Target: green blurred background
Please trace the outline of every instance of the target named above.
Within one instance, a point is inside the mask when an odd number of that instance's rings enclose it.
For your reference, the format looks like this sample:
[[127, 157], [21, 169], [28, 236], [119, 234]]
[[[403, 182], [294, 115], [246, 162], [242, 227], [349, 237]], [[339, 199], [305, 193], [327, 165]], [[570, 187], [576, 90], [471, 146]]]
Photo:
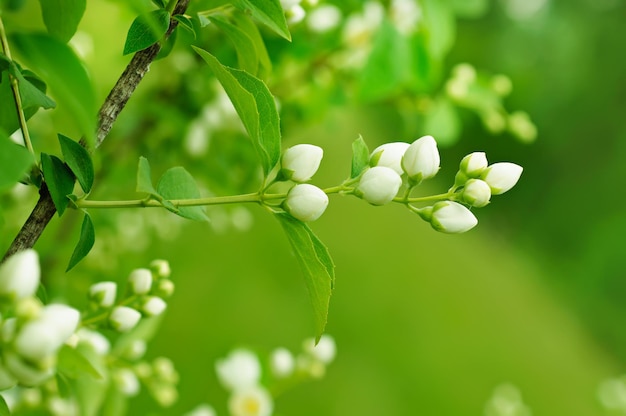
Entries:
[[[508, 74], [514, 91], [505, 101], [507, 108], [528, 111], [539, 131], [536, 143], [524, 144], [507, 135], [490, 135], [473, 113], [462, 112], [463, 128], [456, 144], [441, 148], [442, 171], [423, 191], [435, 193], [450, 187], [460, 157], [474, 150], [486, 151], [490, 162], [509, 160], [525, 167], [519, 185], [478, 212], [479, 226], [464, 236], [439, 235], [412, 213], [395, 206], [373, 207], [351, 197], [334, 197], [325, 215], [311, 226], [329, 248], [336, 264], [337, 284], [331, 303], [327, 332], [335, 337], [339, 354], [324, 379], [298, 386], [276, 399], [276, 415], [480, 415], [497, 385], [511, 383], [518, 387], [535, 415], [605, 415], [596, 397], [600, 381], [623, 374], [626, 361], [626, 266], [621, 242], [626, 226], [620, 182], [626, 172], [626, 128], [623, 121], [626, 105], [625, 4], [622, 0], [492, 1], [479, 18], [458, 18], [455, 44], [442, 64], [444, 74], [461, 61], [488, 72]], [[154, 258], [169, 259], [177, 287], [160, 330], [148, 349], [148, 357], [171, 356], [181, 375], [179, 403], [163, 412], [145, 395], [134, 401], [131, 414], [181, 414], [202, 402], [210, 402], [224, 415], [227, 394], [217, 383], [213, 363], [235, 346], [251, 347], [266, 355], [278, 345], [298, 351], [302, 340], [313, 335], [312, 311], [298, 265], [277, 222], [261, 209], [252, 206], [248, 210], [210, 209], [213, 225], [182, 222], [165, 212], [92, 212], [100, 241], [86, 262], [65, 276], [63, 272], [80, 219], [74, 212], [53, 222], [37, 245], [51, 286], [79, 305], [86, 303], [79, 295], [95, 280], [124, 280], [131, 269], [145, 266]], [[95, 199], [134, 198], [134, 171], [139, 154], [150, 158], [155, 176], [170, 166], [185, 165], [205, 188], [217, 194], [255, 191], [254, 174], [244, 163], [254, 155], [236, 128], [212, 137], [207, 155], [195, 158], [179, 151], [190, 120], [202, 112], [203, 103], [216, 93], [200, 71], [175, 71], [185, 65], [184, 45], [155, 64], [96, 157], [100, 171]], [[385, 102], [363, 103], [338, 99], [306, 116], [285, 96], [283, 132], [284, 146], [309, 142], [325, 148], [325, 158], [314, 182], [322, 187], [337, 184], [349, 174], [351, 142], [361, 133], [371, 148], [388, 141], [412, 141], [418, 137]], [[85, 57], [101, 100], [129, 60], [121, 55], [124, 35], [136, 11], [120, 2], [90, 0], [81, 27], [91, 51]], [[62, 108], [51, 114], [41, 113], [32, 119], [36, 148], [57, 153], [49, 123], [73, 133]], [[27, 1], [26, 9], [5, 19], [10, 30], [42, 27], [35, 1]], [[6, 212], [1, 247], [7, 247], [27, 211]], [[284, 56], [289, 45], [270, 38], [271, 56]], [[355, 0], [341, 7], [361, 7]], [[269, 83], [273, 91], [286, 87]], [[31, 193], [20, 201], [35, 200]]]

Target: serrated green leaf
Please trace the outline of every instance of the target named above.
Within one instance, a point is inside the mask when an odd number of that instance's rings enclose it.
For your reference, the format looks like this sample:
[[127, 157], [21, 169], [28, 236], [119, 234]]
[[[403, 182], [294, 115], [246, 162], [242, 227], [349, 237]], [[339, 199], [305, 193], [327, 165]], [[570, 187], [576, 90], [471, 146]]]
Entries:
[[367, 145], [360, 135], [352, 144], [352, 154], [351, 173], [350, 178], [352, 179], [358, 177], [362, 172], [369, 164], [369, 150]]
[[251, 74], [255, 75], [257, 72], [259, 63], [255, 46], [254, 45], [252, 39], [239, 28], [225, 20], [224, 18], [217, 16], [215, 17], [211, 17], [210, 19], [218, 28], [224, 32], [234, 45], [240, 68]]
[[9, 416], [12, 414], [11, 413], [5, 400], [3, 396], [1, 394], [0, 396], [0, 416]]
[[93, 184], [94, 178], [94, 169], [92, 160], [87, 150], [78, 143], [67, 137], [61, 134], [58, 134], [58, 138], [61, 146], [62, 153], [66, 163], [72, 171], [77, 179], [81, 187], [85, 193], [89, 193]]
[[399, 92], [410, 77], [411, 63], [411, 51], [408, 41], [391, 22], [384, 20], [375, 36], [372, 50], [361, 73], [359, 95], [363, 100], [375, 100], [385, 98]]
[[70, 270], [84, 258], [91, 250], [95, 242], [95, 229], [92, 221], [88, 213], [85, 210], [79, 240], [73, 252], [65, 272]]
[[291, 41], [291, 35], [288, 28], [284, 13], [279, 0], [238, 0], [233, 4], [241, 10], [247, 13], [267, 26], [276, 33], [287, 40]]
[[307, 288], [313, 305], [315, 328], [317, 340], [322, 335], [327, 321], [330, 298], [334, 284], [334, 265], [326, 247], [306, 224], [286, 214], [275, 214], [286, 234], [298, 261], [303, 271]]
[[151, 173], [151, 169], [148, 161], [145, 157], [141, 156], [139, 159], [137, 174], [137, 179], [136, 192], [147, 193], [153, 195], [158, 195], [158, 194], [152, 183]]
[[[21, 127], [20, 126], [14, 102], [14, 98], [9, 79], [9, 72], [5, 71], [0, 74], [0, 102], [7, 104], [0, 106], [0, 129], [10, 135]], [[22, 98], [22, 106], [26, 120], [28, 120], [37, 112], [40, 107], [34, 102], [28, 101], [28, 96], [26, 101]], [[46, 85], [29, 71], [21, 71], [24, 78], [38, 89], [45, 94], [46, 90]]]
[[267, 175], [280, 159], [281, 138], [280, 133], [280, 126], [278, 114], [273, 97], [262, 81], [243, 71], [223, 66], [213, 55], [199, 48], [194, 47], [195, 51], [205, 60], [224, 88], [234, 106], [246, 129], [260, 158], [264, 173]]
[[63, 345], [59, 351], [58, 356], [58, 362], [57, 367], [59, 372], [73, 379], [75, 379], [85, 375], [91, 376], [97, 379], [102, 379], [103, 377], [83, 354], [77, 348], [73, 348], [67, 345]]
[[9, 73], [17, 79], [20, 95], [22, 102], [28, 102], [29, 106], [40, 107], [47, 109], [56, 107], [56, 103], [49, 97], [24, 77], [16, 65], [12, 62], [9, 69]]
[[182, 15], [178, 14], [180, 15], [174, 15], [173, 18], [175, 20], [179, 23], [179, 26], [189, 31], [193, 34], [194, 39], [196, 38], [196, 34], [193, 23], [191, 18], [185, 15]]
[[245, 13], [239, 12], [235, 12], [232, 17], [237, 26], [251, 39], [255, 49], [259, 65], [259, 67], [256, 74], [259, 78], [264, 79], [272, 72], [272, 65], [265, 43], [257, 26]]
[[86, 137], [92, 144], [94, 140], [96, 127], [96, 116], [97, 112], [95, 94], [88, 74], [80, 60], [68, 45], [46, 34], [19, 34], [12, 36], [14, 44], [18, 47], [37, 73], [41, 75], [48, 85], [62, 110], [70, 114], [80, 130], [81, 135]]
[[10, 139], [0, 132], [0, 190], [8, 188], [12, 186], [26, 175], [29, 169], [34, 163], [34, 158], [25, 148], [14, 143]]
[[145, 49], [159, 41], [166, 32], [169, 26], [170, 14], [167, 10], [160, 9], [138, 16], [132, 23], [127, 35], [126, 41], [124, 47], [123, 54], [125, 55]]
[[[156, 189], [158, 194], [168, 201], [179, 199], [195, 199], [200, 198], [200, 193], [192, 176], [182, 167], [175, 167], [167, 170], [159, 180]], [[173, 212], [182, 217], [199, 221], [209, 221], [202, 206], [192, 206], [190, 207], [179, 207]]]
[[64, 42], [68, 42], [76, 32], [79, 23], [85, 11], [86, 5], [86, 0], [39, 0], [42, 12], [44, 22], [48, 31], [51, 35]]
[[55, 156], [41, 153], [41, 161], [44, 178], [59, 216], [63, 214], [69, 202], [67, 195], [72, 193], [74, 185], [74, 176], [72, 172], [65, 163]]

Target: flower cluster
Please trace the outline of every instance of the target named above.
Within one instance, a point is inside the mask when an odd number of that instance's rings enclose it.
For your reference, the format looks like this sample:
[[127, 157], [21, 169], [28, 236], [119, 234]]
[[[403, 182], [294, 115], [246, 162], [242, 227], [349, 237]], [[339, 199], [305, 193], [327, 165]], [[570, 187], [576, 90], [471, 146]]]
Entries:
[[[178, 398], [177, 385], [178, 375], [169, 359], [160, 357], [149, 363], [142, 360], [147, 347], [140, 331], [130, 331], [143, 316], [160, 315], [166, 307], [165, 298], [172, 296], [175, 284], [169, 279], [170, 268], [166, 260], [154, 260], [148, 269], [136, 269], [129, 276], [126, 294], [117, 300], [117, 284], [113, 282], [100, 282], [91, 286], [89, 292], [90, 305], [88, 311], [82, 313], [70, 306], [60, 303], [43, 304], [35, 294], [40, 282], [40, 268], [37, 252], [26, 250], [9, 257], [0, 267], [0, 390], [11, 411], [68, 416], [90, 413], [78, 397], [65, 397], [55, 374], [67, 381], [81, 376], [81, 384], [90, 382], [88, 376], [93, 376], [94, 389], [102, 389], [102, 394], [91, 396], [88, 407], [94, 411], [107, 405], [106, 392], [119, 395], [118, 401], [138, 395], [142, 383], [163, 408], [172, 405]], [[125, 333], [117, 337], [114, 346], [105, 334], [112, 329]]]
[[0, 306], [2, 310], [2, 316], [0, 332], [0, 391], [16, 385], [33, 386], [41, 384], [55, 374], [59, 351], [75, 332], [80, 320], [80, 313], [76, 309], [60, 303], [43, 304], [35, 295], [40, 281], [40, 270], [37, 253], [30, 249], [18, 253], [9, 258], [0, 267]]
[[[336, 347], [334, 339], [328, 335], [323, 335], [316, 345], [313, 339], [304, 340], [302, 351], [296, 356], [290, 351], [283, 347], [275, 349], [269, 356], [268, 364], [270, 375], [262, 378], [262, 365], [257, 355], [248, 349], [236, 349], [230, 352], [227, 357], [220, 359], [216, 362], [215, 367], [219, 382], [230, 392], [228, 407], [231, 416], [269, 416], [273, 414], [274, 408], [274, 400], [271, 392], [281, 391], [300, 382], [310, 379], [318, 379], [324, 376], [327, 366], [334, 360], [336, 353]], [[203, 404], [185, 415], [188, 416], [212, 416], [216, 414], [211, 406]]]
[[[470, 209], [483, 207], [489, 204], [492, 196], [507, 192], [517, 183], [523, 170], [521, 166], [508, 162], [489, 164], [485, 152], [474, 152], [464, 157], [461, 162], [452, 187], [445, 194], [423, 197], [411, 197], [412, 191], [423, 181], [434, 177], [440, 169], [440, 157], [435, 139], [431, 136], [424, 136], [410, 144], [402, 142], [386, 143], [376, 148], [362, 164], [362, 169], [338, 187], [323, 190], [311, 184], [303, 183], [310, 180], [319, 167], [323, 154], [322, 148], [307, 144], [297, 145], [286, 150], [282, 159], [281, 176], [296, 183], [288, 192], [282, 204], [283, 209], [297, 219], [303, 221], [314, 221], [320, 217], [328, 205], [328, 193], [352, 194], [378, 207], [393, 202], [402, 203], [430, 224], [435, 230], [446, 233], [463, 233], [477, 225], [478, 221]], [[434, 204], [420, 207], [415, 204], [434, 201]], [[353, 160], [353, 166], [359, 164]]]

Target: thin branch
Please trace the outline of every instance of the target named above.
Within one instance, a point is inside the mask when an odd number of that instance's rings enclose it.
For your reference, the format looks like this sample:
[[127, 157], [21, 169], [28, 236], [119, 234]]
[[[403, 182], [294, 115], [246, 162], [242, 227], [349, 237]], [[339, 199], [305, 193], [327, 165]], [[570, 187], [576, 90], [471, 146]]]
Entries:
[[[158, 43], [136, 53], [118, 80], [101, 107], [98, 116], [98, 127], [96, 133], [95, 148], [99, 147], [110, 131], [113, 124], [149, 68], [150, 63], [154, 60], [162, 46]], [[32, 248], [43, 232], [56, 211], [49, 192], [44, 183], [40, 191], [40, 198], [30, 215], [7, 251], [3, 260], [15, 253], [28, 248]], [[184, 14], [186, 10], [190, 0], [180, 0], [176, 6], [172, 14]], [[165, 39], [169, 36], [179, 23], [172, 18]], [[85, 140], [81, 139], [80, 144], [87, 147]]]

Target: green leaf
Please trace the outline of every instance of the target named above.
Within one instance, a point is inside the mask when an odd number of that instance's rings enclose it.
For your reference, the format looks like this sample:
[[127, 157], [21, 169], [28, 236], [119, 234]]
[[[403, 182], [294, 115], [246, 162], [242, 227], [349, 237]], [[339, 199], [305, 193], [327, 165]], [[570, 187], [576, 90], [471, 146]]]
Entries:
[[10, 187], [20, 180], [24, 178], [30, 167], [35, 163], [33, 156], [23, 147], [14, 143], [0, 132], [0, 190]]
[[287, 40], [291, 41], [291, 36], [287, 24], [284, 13], [279, 0], [239, 0], [234, 3], [234, 5], [244, 12], [249, 14], [256, 19], [267, 26], [276, 33]]
[[92, 221], [88, 213], [85, 210], [79, 240], [73, 252], [65, 272], [70, 270], [84, 258], [91, 250], [95, 242], [95, 229]]
[[162, 42], [160, 50], [155, 59], [156, 60], [162, 59], [166, 57], [170, 54], [174, 47], [176, 42], [178, 30], [174, 30], [169, 37]]
[[455, 108], [449, 100], [444, 96], [440, 96], [434, 101], [430, 111], [426, 114], [423, 126], [423, 132], [436, 137], [439, 144], [445, 146], [450, 146], [456, 143], [459, 138], [461, 130], [461, 122]]
[[237, 54], [239, 65], [242, 69], [251, 74], [255, 75], [257, 72], [259, 64], [257, 52], [252, 40], [248, 35], [239, 28], [220, 17], [211, 17], [210, 19], [218, 28], [224, 32], [234, 45]]
[[170, 14], [167, 10], [160, 9], [138, 16], [132, 23], [127, 35], [123, 53], [125, 55], [142, 50], [154, 44], [160, 40], [166, 32], [169, 26]]
[[391, 22], [384, 20], [375, 36], [372, 50], [361, 73], [359, 95], [364, 100], [375, 100], [385, 98], [399, 92], [411, 75], [411, 51], [408, 40], [401, 34]]
[[11, 413], [5, 400], [3, 396], [1, 394], [0, 396], [0, 416], [9, 416], [12, 414]]
[[287, 214], [275, 214], [283, 228], [304, 273], [305, 281], [313, 305], [315, 328], [317, 340], [322, 335], [327, 321], [330, 298], [334, 282], [334, 264], [325, 246], [305, 223], [295, 219]]
[[73, 192], [74, 180], [75, 179], [73, 173], [65, 163], [55, 156], [41, 153], [41, 161], [44, 178], [59, 216], [62, 215], [69, 202], [67, 196]]
[[76, 379], [84, 375], [88, 375], [101, 380], [103, 377], [90, 362], [80, 351], [78, 348], [73, 348], [67, 345], [63, 345], [59, 351], [58, 356], [58, 371], [72, 379]]
[[192, 33], [194, 38], [196, 38], [196, 34], [193, 23], [192, 19], [188, 16], [179, 14], [180, 15], [174, 15], [173, 18], [175, 20], [180, 24], [178, 25], [189, 31]]
[[49, 33], [63, 42], [68, 42], [76, 32], [79, 23], [85, 11], [86, 5], [86, 0], [39, 0], [42, 12], [44, 22]]
[[0, 71], [4, 71], [7, 70], [12, 62], [4, 53], [0, 52]]
[[351, 173], [350, 178], [352, 179], [358, 177], [362, 172], [369, 164], [369, 150], [367, 145], [360, 135], [352, 144], [352, 154]]
[[262, 79], [266, 78], [272, 72], [272, 65], [265, 43], [257, 26], [245, 13], [239, 12], [235, 12], [232, 16], [235, 23], [251, 40], [255, 48], [259, 66], [256, 76]]
[[246, 72], [224, 66], [211, 54], [199, 48], [194, 47], [195, 51], [205, 60], [224, 88], [234, 106], [246, 129], [260, 158], [266, 176], [279, 160], [280, 156], [281, 139], [279, 118], [273, 97], [264, 83]]
[[165, 1], [163, 0], [152, 0], [152, 1], [157, 7], [161, 8], [165, 8], [166, 6]]
[[141, 156], [139, 159], [137, 174], [137, 179], [136, 192], [145, 193], [153, 195], [158, 195], [158, 194], [152, 183], [151, 174], [151, 169], [148, 161], [145, 157]]
[[95, 136], [97, 111], [95, 93], [85, 67], [69, 46], [60, 41], [45, 34], [19, 34], [12, 37], [14, 42], [38, 73], [44, 78], [61, 108], [72, 116], [82, 135], [92, 142]]
[[61, 134], [58, 134], [58, 138], [61, 146], [62, 153], [66, 163], [75, 175], [81, 187], [85, 193], [89, 193], [93, 184], [94, 178], [94, 169], [92, 160], [87, 150], [78, 143], [67, 137]]
[[21, 101], [30, 104], [27, 106], [40, 107], [47, 109], [56, 107], [56, 103], [43, 92], [25, 78], [15, 63], [12, 62], [9, 69], [9, 73], [17, 79]]
[[[195, 199], [200, 198], [200, 193], [192, 176], [182, 167], [175, 167], [167, 170], [159, 180], [157, 184], [157, 193], [166, 200], [185, 199]], [[204, 211], [204, 208], [200, 206], [184, 207], [175, 208], [174, 210], [167, 206], [166, 207], [171, 211], [182, 217], [199, 221], [209, 221]]]
[[424, 24], [427, 34], [427, 46], [430, 53], [436, 60], [442, 60], [454, 44], [456, 33], [456, 21], [452, 11], [446, 2], [438, 0], [422, 0], [421, 4], [424, 12]]
[[[11, 134], [20, 128], [20, 126], [14, 101], [14, 98], [9, 79], [9, 72], [5, 71], [0, 74], [0, 102], [7, 104], [0, 106], [0, 129], [9, 134]], [[39, 109], [35, 102], [29, 101], [29, 97], [22, 97], [21, 93], [23, 111], [26, 119], [30, 119]], [[43, 93], [46, 91], [46, 85], [29, 71], [22, 71], [23, 77]], [[28, 99], [25, 102], [24, 98]]]

